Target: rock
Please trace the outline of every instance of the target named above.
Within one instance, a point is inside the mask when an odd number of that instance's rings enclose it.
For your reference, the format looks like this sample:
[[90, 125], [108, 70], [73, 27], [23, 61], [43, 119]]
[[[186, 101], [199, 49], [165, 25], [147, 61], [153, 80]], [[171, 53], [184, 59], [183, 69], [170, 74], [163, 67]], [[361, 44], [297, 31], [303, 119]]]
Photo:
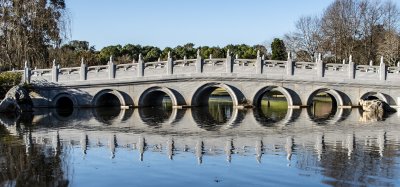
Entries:
[[18, 113], [22, 112], [31, 111], [32, 109], [32, 102], [27, 91], [21, 85], [17, 85], [17, 86], [12, 87], [6, 94], [4, 99], [0, 102], [0, 112], [14, 112]]
[[364, 111], [361, 115], [359, 121], [362, 122], [371, 122], [382, 121], [383, 119], [383, 113], [377, 112], [379, 113], [374, 112], [370, 112]]
[[359, 103], [362, 108], [363, 112], [361, 118], [360, 116], [360, 121], [365, 122], [381, 121], [383, 118], [383, 116], [389, 114], [387, 113], [392, 113], [397, 111], [391, 107], [385, 102], [378, 99], [368, 100], [362, 100], [362, 98], [359, 102]]
[[368, 100], [362, 100], [362, 98], [359, 102], [360, 106], [362, 107], [363, 111], [370, 112], [377, 112], [381, 113], [390, 112], [396, 112], [396, 110], [392, 108], [385, 102], [378, 99]]

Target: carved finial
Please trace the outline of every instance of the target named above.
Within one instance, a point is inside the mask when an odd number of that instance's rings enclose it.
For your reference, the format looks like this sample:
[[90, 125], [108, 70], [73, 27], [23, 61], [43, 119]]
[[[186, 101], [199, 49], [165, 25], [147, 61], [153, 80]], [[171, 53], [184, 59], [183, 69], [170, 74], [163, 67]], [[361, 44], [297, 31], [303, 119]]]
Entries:
[[81, 65], [84, 65], [84, 58], [82, 56], [81, 61]]
[[142, 54], [140, 52], [139, 57], [139, 61], [142, 60], [143, 60]]
[[370, 59], [369, 66], [373, 66], [373, 61], [371, 60]]
[[59, 65], [58, 63], [57, 68], [60, 69], [60, 64]]
[[135, 58], [133, 58], [132, 63], [135, 64], [136, 62]]
[[56, 63], [54, 62], [56, 62], [54, 58], [52, 64], [54, 68], [56, 65]]
[[209, 58], [212, 59], [212, 54], [211, 55], [210, 53]]
[[200, 55], [200, 49], [198, 49], [197, 52], [197, 57], [201, 56]]
[[352, 59], [352, 55], [350, 55], [349, 58], [349, 62], [353, 62]]
[[260, 50], [257, 50], [257, 58], [261, 57], [260, 56]]
[[321, 61], [322, 57], [320, 52], [318, 55], [318, 61]]
[[26, 68], [28, 68], [28, 62], [26, 60], [24, 66]]
[[342, 64], [346, 64], [346, 60], [344, 59], [343, 58]]
[[172, 52], [168, 51], [168, 58], [171, 58], [171, 53]]
[[113, 56], [111, 54], [109, 61], [109, 63], [112, 63], [113, 61]]
[[230, 50], [228, 48], [227, 53], [227, 57], [231, 56], [230, 55]]
[[185, 61], [187, 58], [185, 54], [184, 59]]
[[263, 54], [262, 56], [262, 60], [265, 60], [265, 55]]
[[159, 56], [158, 61], [159, 63], [161, 60]]
[[235, 56], [235, 59], [239, 59], [239, 57], [237, 53]]
[[382, 55], [380, 59], [380, 64], [383, 64], [384, 63], [384, 59]]
[[400, 67], [400, 61], [398, 62], [397, 63], [397, 67]]

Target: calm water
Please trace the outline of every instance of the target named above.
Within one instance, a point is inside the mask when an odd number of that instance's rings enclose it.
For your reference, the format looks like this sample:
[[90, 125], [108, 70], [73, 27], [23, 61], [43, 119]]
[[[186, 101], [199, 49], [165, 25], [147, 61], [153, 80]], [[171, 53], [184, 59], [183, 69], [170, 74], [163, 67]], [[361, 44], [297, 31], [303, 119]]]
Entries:
[[165, 109], [165, 107], [123, 110], [117, 108], [77, 109], [68, 113], [52, 110], [39, 109], [33, 115], [27, 114], [20, 116], [1, 116], [0, 163], [0, 184], [6, 186], [152, 186], [160, 185], [171, 186], [319, 186], [344, 186], [353, 185], [400, 186], [400, 138], [399, 117], [397, 113], [383, 117], [383, 121], [376, 121], [370, 115], [367, 121], [365, 115], [357, 109], [342, 109], [332, 110], [330, 103], [320, 102], [310, 109], [286, 109], [281, 101], [272, 101], [269, 108], [265, 102], [260, 109], [237, 110], [221, 97], [222, 102], [212, 104], [208, 107], [185, 109]]

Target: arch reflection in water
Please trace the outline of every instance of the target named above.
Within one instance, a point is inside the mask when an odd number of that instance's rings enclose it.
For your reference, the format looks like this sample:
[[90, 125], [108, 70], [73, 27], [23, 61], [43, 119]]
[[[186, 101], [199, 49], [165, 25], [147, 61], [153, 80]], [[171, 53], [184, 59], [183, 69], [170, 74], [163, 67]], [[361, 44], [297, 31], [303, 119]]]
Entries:
[[244, 119], [246, 110], [239, 110], [236, 108], [222, 107], [217, 105], [215, 110], [214, 108], [211, 111], [209, 107], [200, 107], [192, 108], [191, 111], [192, 116], [195, 123], [201, 128], [208, 131], [216, 131], [221, 129], [222, 128], [232, 128], [236, 126], [238, 124]]
[[122, 109], [119, 107], [99, 107], [91, 109], [94, 116], [98, 121], [109, 125], [113, 123], [116, 120], [120, 122], [120, 121], [124, 121], [128, 119], [132, 116], [133, 112], [133, 109]]

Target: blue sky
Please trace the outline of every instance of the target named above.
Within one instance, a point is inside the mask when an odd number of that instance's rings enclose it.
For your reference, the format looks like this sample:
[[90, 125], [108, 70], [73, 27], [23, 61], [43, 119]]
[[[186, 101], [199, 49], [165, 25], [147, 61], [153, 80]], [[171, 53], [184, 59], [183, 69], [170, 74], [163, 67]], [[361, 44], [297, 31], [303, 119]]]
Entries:
[[228, 44], [246, 44], [250, 45], [267, 43], [276, 37], [281, 37], [286, 33], [294, 30], [294, 23], [301, 15], [319, 15], [334, 0], [206, 0], [123, 0], [66, 0], [67, 7], [71, 18], [71, 40], [83, 40], [88, 41], [98, 49], [108, 45], [120, 44], [124, 45], [128, 43], [157, 46], [161, 48], [168, 46], [172, 47], [190, 42], [198, 46], [206, 45], [211, 46], [224, 46]]

